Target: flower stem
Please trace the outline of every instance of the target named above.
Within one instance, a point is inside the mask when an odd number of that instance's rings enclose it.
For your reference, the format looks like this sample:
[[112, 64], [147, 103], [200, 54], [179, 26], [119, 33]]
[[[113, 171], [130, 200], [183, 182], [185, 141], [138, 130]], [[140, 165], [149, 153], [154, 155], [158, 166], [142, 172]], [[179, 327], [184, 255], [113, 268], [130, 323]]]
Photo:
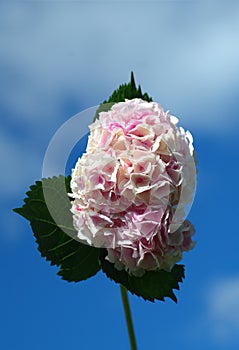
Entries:
[[132, 319], [129, 303], [128, 297], [127, 290], [124, 286], [120, 285], [121, 295], [122, 300], [124, 308], [125, 315], [128, 331], [129, 338], [131, 347], [131, 350], [137, 350], [136, 340], [135, 337]]

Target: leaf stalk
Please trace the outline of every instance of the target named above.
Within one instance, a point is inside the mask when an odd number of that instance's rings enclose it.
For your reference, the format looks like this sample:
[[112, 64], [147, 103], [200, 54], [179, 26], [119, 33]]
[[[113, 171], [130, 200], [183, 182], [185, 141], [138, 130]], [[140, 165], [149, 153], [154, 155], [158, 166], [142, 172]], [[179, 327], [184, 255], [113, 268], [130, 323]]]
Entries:
[[131, 350], [137, 350], [136, 340], [134, 330], [131, 312], [129, 303], [127, 289], [122, 285], [120, 285], [121, 295], [123, 305], [124, 309], [127, 326], [129, 338], [130, 342]]

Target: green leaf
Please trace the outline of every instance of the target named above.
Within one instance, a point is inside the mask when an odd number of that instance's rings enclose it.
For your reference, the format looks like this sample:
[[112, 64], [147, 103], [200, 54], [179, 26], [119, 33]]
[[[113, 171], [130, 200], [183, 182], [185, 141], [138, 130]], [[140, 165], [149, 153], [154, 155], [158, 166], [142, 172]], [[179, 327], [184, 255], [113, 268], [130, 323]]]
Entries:
[[104, 273], [112, 280], [125, 286], [131, 293], [141, 297], [146, 300], [153, 302], [157, 300], [165, 301], [165, 297], [169, 297], [175, 302], [177, 302], [177, 299], [173, 291], [173, 289], [179, 290], [179, 282], [182, 282], [184, 277], [184, 265], [175, 265], [171, 272], [168, 272], [163, 270], [153, 271], [149, 271], [145, 273], [142, 277], [137, 277], [129, 274], [124, 270], [120, 271], [115, 268], [113, 264], [106, 260], [105, 260], [104, 256], [101, 256], [101, 266]]
[[[38, 181], [30, 188], [24, 201], [26, 203], [21, 207], [13, 210], [29, 220], [40, 252], [42, 257], [51, 262], [51, 265], [56, 265], [60, 267], [58, 274], [65, 280], [77, 282], [88, 278], [96, 274], [100, 269], [100, 264], [99, 259], [100, 249], [99, 249], [82, 244], [69, 236], [70, 235], [74, 236], [76, 233], [72, 223], [72, 215], [70, 211], [71, 205], [66, 193], [70, 191], [70, 177], [65, 178], [61, 176], [41, 180], [42, 182]], [[50, 207], [58, 224], [53, 219], [48, 209]], [[47, 194], [47, 206], [45, 199], [46, 192]]]
[[131, 72], [131, 79], [129, 83], [120, 85], [119, 88], [114, 91], [111, 96], [100, 105], [96, 112], [94, 119], [95, 120], [99, 117], [99, 113], [103, 111], [108, 111], [112, 106], [114, 104], [118, 102], [122, 102], [126, 100], [124, 99], [129, 99], [140, 98], [151, 103], [152, 99], [147, 93], [142, 93], [140, 85], [139, 84], [138, 89], [136, 86], [133, 72]]
[[[42, 257], [51, 262], [51, 265], [56, 265], [60, 267], [58, 273], [64, 280], [78, 282], [86, 279], [96, 274], [102, 268], [103, 272], [112, 280], [125, 286], [131, 293], [153, 302], [155, 300], [163, 300], [166, 296], [177, 302], [173, 289], [179, 289], [179, 283], [184, 279], [184, 267], [176, 264], [171, 272], [167, 272], [162, 270], [151, 272], [147, 272], [141, 277], [137, 277], [130, 275], [125, 271], [120, 271], [115, 268], [113, 264], [104, 259], [107, 254], [107, 250], [92, 247], [83, 244], [70, 237], [75, 236], [76, 232], [72, 224], [71, 204], [66, 193], [70, 193], [70, 177], [59, 176], [35, 182], [35, 185], [31, 186], [24, 201], [26, 203], [21, 207], [13, 210], [29, 220], [40, 252]], [[48, 205], [54, 213], [57, 223], [53, 219], [48, 209]], [[47, 205], [44, 196], [47, 195]]]

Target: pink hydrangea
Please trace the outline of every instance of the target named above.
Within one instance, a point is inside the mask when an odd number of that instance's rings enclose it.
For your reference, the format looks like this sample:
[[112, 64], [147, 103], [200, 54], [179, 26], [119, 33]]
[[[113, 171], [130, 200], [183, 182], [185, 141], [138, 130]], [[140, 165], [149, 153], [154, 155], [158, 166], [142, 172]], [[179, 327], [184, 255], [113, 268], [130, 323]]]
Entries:
[[72, 173], [71, 185], [73, 201], [72, 208], [74, 226], [77, 232], [77, 237], [80, 241], [93, 246], [106, 248], [108, 253], [106, 258], [115, 265], [116, 269], [124, 269], [130, 273], [140, 276], [146, 271], [160, 269], [170, 271], [176, 263], [181, 260], [183, 252], [192, 249], [194, 245], [192, 238], [194, 229], [190, 222], [185, 220], [187, 206], [191, 203], [195, 188], [195, 165], [193, 155], [192, 135], [177, 126], [178, 120], [162, 109], [160, 105], [154, 102], [147, 102], [140, 99], [134, 99], [114, 104], [108, 112], [100, 112], [99, 119], [90, 125], [90, 134], [86, 151], [78, 161]]

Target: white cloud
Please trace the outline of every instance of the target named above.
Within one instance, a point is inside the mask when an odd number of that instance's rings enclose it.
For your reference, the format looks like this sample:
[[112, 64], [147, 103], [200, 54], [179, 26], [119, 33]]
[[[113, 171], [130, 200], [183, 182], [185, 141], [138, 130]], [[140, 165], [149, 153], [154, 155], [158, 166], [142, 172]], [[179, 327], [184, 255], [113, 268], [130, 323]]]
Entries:
[[188, 331], [187, 336], [187, 341], [193, 344], [201, 345], [202, 348], [211, 349], [237, 349], [239, 344], [239, 275], [228, 276], [212, 278], [210, 282], [205, 283], [201, 290], [197, 290], [198, 294], [195, 298], [195, 305], [190, 318], [188, 320], [187, 327]]
[[239, 276], [232, 277], [226, 277], [215, 280], [210, 284], [205, 292], [205, 303], [200, 316], [202, 318], [194, 329], [200, 333], [196, 334], [193, 329], [192, 332], [196, 338], [202, 334], [209, 338], [210, 342], [219, 348], [227, 348], [225, 347], [239, 342]]
[[214, 283], [209, 290], [208, 295], [208, 323], [210, 327], [211, 334], [215, 341], [220, 344], [223, 343], [230, 343], [230, 341], [237, 339], [239, 344], [239, 276], [231, 278], [226, 278], [218, 281]]
[[[54, 3], [22, 3], [2, 6], [1, 17], [2, 48], [1, 65], [9, 86], [3, 85], [1, 91], [2, 103], [15, 112], [15, 118], [21, 117], [36, 125], [40, 114], [43, 121], [45, 116], [51, 115], [53, 123], [60, 109], [62, 96], [67, 93], [91, 103], [89, 96], [93, 89], [99, 99], [93, 103], [98, 103], [117, 85], [128, 78], [130, 69], [134, 69], [138, 79], [156, 99], [175, 113], [182, 114], [189, 124], [199, 128], [205, 127], [223, 129], [229, 125], [228, 118], [233, 121], [233, 116], [227, 117], [220, 112], [223, 100], [228, 98], [235, 86], [239, 85], [238, 76], [239, 70], [238, 23], [239, 6], [219, 3], [210, 6], [204, 4], [167, 2], [155, 3], [128, 3], [121, 4], [99, 3], [62, 2]], [[198, 113], [197, 109], [201, 109], [200, 119]]]

